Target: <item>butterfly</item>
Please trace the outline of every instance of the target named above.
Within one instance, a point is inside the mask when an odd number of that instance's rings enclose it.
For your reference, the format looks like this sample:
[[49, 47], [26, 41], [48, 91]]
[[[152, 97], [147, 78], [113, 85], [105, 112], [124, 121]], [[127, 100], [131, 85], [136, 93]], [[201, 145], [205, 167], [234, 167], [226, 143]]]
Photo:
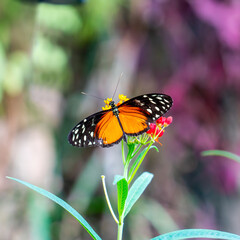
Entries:
[[123, 138], [126, 143], [127, 139], [127, 136], [137, 136], [149, 130], [149, 125], [167, 112], [171, 107], [173, 102], [171, 97], [165, 94], [153, 93], [138, 96], [125, 101], [117, 106], [111, 99], [108, 103], [107, 102], [109, 109], [98, 112], [86, 118], [77, 124], [69, 133], [68, 138], [69, 143], [78, 147], [89, 147], [94, 146], [109, 147], [120, 142]]

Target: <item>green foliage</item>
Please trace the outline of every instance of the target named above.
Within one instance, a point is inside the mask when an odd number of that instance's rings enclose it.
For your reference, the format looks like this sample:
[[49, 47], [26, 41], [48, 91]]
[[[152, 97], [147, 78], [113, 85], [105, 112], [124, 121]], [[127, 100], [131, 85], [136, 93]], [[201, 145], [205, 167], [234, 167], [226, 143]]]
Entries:
[[240, 236], [238, 235], [225, 232], [221, 231], [204, 229], [187, 229], [185, 230], [180, 230], [176, 231], [161, 235], [150, 240], [177, 240], [193, 238], [207, 238], [218, 239], [235, 240], [239, 240], [240, 238]]
[[126, 198], [127, 200], [128, 192], [128, 184], [125, 178], [123, 178], [117, 182], [118, 201], [118, 210], [119, 216], [122, 216], [124, 210], [125, 204]]
[[209, 151], [204, 151], [202, 152], [202, 156], [216, 156], [225, 157], [236, 161], [240, 163], [240, 156], [237, 155], [227, 151], [219, 150], [207, 150]]
[[84, 218], [74, 209], [71, 206], [61, 199], [53, 194], [43, 189], [26, 182], [20, 180], [15, 178], [7, 177], [10, 179], [20, 183], [39, 193], [44, 196], [50, 199], [61, 206], [62, 207], [70, 213], [73, 217], [77, 219], [80, 223], [92, 237], [92, 238], [97, 240], [101, 240], [101, 239], [98, 235], [92, 228]]
[[138, 177], [131, 187], [129, 191], [128, 196], [126, 200], [124, 213], [124, 217], [126, 217], [132, 207], [142, 194], [148, 185], [151, 181], [153, 177], [153, 174], [146, 172], [144, 172]]
[[38, 7], [38, 15], [37, 20], [41, 26], [45, 28], [50, 28], [48, 29], [59, 31], [66, 34], [73, 34], [78, 33], [81, 28], [82, 24], [80, 17], [75, 7], [70, 6], [62, 5], [40, 4]]
[[113, 185], [116, 185], [118, 181], [119, 181], [124, 178], [123, 176], [119, 175], [115, 175], [114, 178]]
[[159, 152], [158, 148], [155, 146], [151, 146], [148, 150], [148, 147], [145, 148], [137, 157], [131, 167], [129, 171], [129, 176], [131, 176], [134, 171], [139, 163], [142, 159], [144, 156], [148, 151], [149, 150], [153, 148], [158, 152]]
[[27, 56], [24, 52], [15, 52], [11, 54], [8, 58], [8, 61], [6, 65], [3, 80], [3, 88], [8, 94], [12, 95], [16, 95], [23, 91], [24, 86], [26, 79], [27, 79], [30, 72], [30, 63]]

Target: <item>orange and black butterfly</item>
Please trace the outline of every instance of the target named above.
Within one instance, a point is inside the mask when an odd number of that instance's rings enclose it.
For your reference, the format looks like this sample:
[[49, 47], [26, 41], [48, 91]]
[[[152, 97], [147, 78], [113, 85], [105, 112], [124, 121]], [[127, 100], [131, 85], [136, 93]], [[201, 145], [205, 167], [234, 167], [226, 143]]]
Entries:
[[99, 146], [104, 147], [109, 147], [120, 142], [123, 139], [127, 141], [126, 135], [131, 136], [137, 136], [149, 130], [149, 125], [167, 112], [171, 107], [173, 102], [171, 97], [164, 94], [153, 93], [149, 94], [141, 95], [126, 101], [121, 104], [117, 105], [111, 99], [108, 103], [110, 109], [98, 112], [86, 118], [77, 124], [71, 131], [68, 137], [69, 143], [74, 146], [81, 147]]

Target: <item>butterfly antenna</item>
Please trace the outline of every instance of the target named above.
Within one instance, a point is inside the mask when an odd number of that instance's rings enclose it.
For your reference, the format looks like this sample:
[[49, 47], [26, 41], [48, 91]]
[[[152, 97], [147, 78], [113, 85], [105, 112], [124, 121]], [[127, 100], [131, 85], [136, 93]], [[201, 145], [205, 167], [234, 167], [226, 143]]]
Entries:
[[92, 97], [102, 100], [106, 100], [105, 99], [98, 97], [94, 95], [88, 94], [84, 92], [81, 92], [81, 94]]
[[113, 95], [112, 99], [113, 99], [115, 95], [120, 81], [123, 75], [123, 74], [122, 72], [119, 78], [114, 92]]

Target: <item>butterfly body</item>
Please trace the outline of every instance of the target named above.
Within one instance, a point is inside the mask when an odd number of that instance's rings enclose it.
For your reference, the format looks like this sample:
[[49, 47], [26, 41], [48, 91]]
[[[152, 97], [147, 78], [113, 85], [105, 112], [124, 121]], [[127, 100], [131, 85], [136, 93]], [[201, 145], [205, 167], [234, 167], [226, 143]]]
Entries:
[[137, 136], [149, 130], [149, 124], [155, 121], [169, 110], [172, 105], [172, 99], [169, 95], [154, 93], [152, 94], [145, 94], [128, 100], [119, 105], [111, 101], [108, 103], [109, 109], [95, 113], [78, 123], [70, 132], [68, 138], [69, 142], [74, 146], [81, 147], [94, 146], [109, 147], [120, 142], [123, 138], [127, 142], [127, 135], [132, 136]]

